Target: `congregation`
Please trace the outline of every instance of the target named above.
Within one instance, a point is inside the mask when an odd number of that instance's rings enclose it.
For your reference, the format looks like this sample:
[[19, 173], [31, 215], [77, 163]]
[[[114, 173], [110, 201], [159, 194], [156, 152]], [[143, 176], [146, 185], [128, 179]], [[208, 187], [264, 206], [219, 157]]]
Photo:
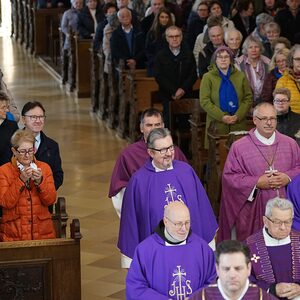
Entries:
[[[112, 174], [108, 194], [120, 220], [119, 238], [116, 246], [120, 251], [122, 268], [128, 269], [126, 281], [126, 299], [134, 300], [187, 299], [300, 299], [300, 109], [300, 0], [235, 0], [231, 1], [207, 0], [184, 1], [158, 0], [103, 0], [81, 0], [61, 1], [37, 0], [37, 9], [65, 8], [61, 23], [61, 31], [65, 36], [62, 54], [62, 84], [68, 82], [71, 45], [70, 32], [76, 33], [81, 39], [91, 39], [94, 51], [104, 54], [104, 75], [108, 80], [110, 71], [122, 65], [132, 73], [146, 69], [147, 77], [155, 79], [158, 87], [154, 103], [139, 115], [139, 139], [122, 150], [117, 159]], [[0, 96], [0, 204], [2, 215], [0, 226], [0, 242], [55, 238], [55, 231], [51, 219], [57, 191], [63, 183], [64, 176], [58, 144], [43, 132], [46, 116], [44, 105], [38, 101], [27, 102], [19, 113], [5, 84], [2, 79]], [[191, 151], [193, 140], [190, 135], [179, 145], [179, 134], [191, 131], [193, 112], [172, 116], [172, 104], [195, 98], [195, 84], [198, 80], [198, 104], [205, 119], [201, 141], [204, 155], [198, 158], [204, 166], [199, 175], [193, 163], [196, 153]], [[219, 170], [220, 196], [217, 187], [213, 191], [209, 190], [213, 167], [206, 158], [213, 152], [212, 133], [221, 137], [239, 136], [226, 145], [224, 164]], [[218, 202], [216, 207], [211, 198], [212, 193]], [[214, 159], [220, 161], [221, 154]], [[112, 76], [117, 77], [115, 70]]]

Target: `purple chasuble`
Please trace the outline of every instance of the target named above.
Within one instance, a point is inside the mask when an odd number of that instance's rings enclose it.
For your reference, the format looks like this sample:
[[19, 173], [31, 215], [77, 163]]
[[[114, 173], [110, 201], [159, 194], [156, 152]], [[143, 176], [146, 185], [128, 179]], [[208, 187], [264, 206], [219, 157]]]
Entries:
[[266, 190], [257, 189], [255, 198], [251, 203], [248, 199], [260, 176], [264, 174], [269, 168], [267, 161], [272, 162], [272, 167], [278, 171], [285, 173], [292, 179], [300, 172], [300, 149], [296, 142], [291, 138], [276, 131], [275, 142], [269, 146], [262, 143], [257, 139], [252, 128], [248, 135], [233, 143], [230, 149], [224, 168], [222, 179], [222, 191], [220, 213], [220, 219], [218, 237], [218, 241], [226, 240], [231, 238], [231, 229], [236, 226], [237, 239], [243, 241], [252, 234], [263, 227], [263, 217], [267, 201], [272, 198], [279, 196], [285, 199], [286, 195], [286, 186], [277, 190], [270, 189]]
[[294, 215], [292, 228], [295, 230], [300, 231], [300, 174], [294, 178], [288, 186], [287, 193], [287, 198], [293, 203], [294, 207]]
[[123, 201], [119, 235], [118, 246], [122, 253], [131, 258], [133, 257], [136, 246], [142, 241], [153, 233], [159, 221], [163, 218], [164, 208], [168, 203], [178, 200], [184, 202], [190, 210], [191, 224], [192, 231], [209, 243], [213, 238], [218, 227], [211, 205], [204, 189], [199, 179], [191, 166], [186, 163], [175, 160], [173, 162], [173, 169], [156, 173], [149, 158], [144, 167], [137, 171], [130, 180], [125, 192]]
[[[122, 151], [118, 157], [112, 174], [109, 191], [109, 197], [115, 196], [123, 187], [126, 187], [130, 179], [134, 172], [141, 168], [149, 157], [147, 150], [147, 145], [142, 138], [140, 141], [131, 144]], [[175, 147], [175, 159], [183, 161], [188, 162], [185, 156], [181, 150], [177, 147]]]
[[[188, 299], [193, 300], [224, 300], [217, 286], [217, 284], [213, 284], [199, 292], [190, 298]], [[250, 284], [248, 289], [242, 300], [268, 300], [277, 299], [277, 298], [258, 287], [256, 285]]]
[[193, 233], [187, 238], [185, 245], [166, 246], [164, 241], [159, 235], [155, 233], [143, 241], [136, 249], [134, 257], [126, 279], [126, 300], [149, 300], [186, 299], [200, 289], [215, 281], [216, 276], [215, 265], [215, 260], [213, 252], [206, 242]]
[[289, 282], [300, 283], [300, 233], [292, 230], [290, 234], [291, 243], [289, 244], [277, 246], [266, 246], [265, 243], [262, 229], [260, 231], [254, 234], [247, 239], [246, 242], [250, 249], [252, 269], [251, 281], [252, 281], [261, 287], [266, 290], [273, 284], [281, 282]]

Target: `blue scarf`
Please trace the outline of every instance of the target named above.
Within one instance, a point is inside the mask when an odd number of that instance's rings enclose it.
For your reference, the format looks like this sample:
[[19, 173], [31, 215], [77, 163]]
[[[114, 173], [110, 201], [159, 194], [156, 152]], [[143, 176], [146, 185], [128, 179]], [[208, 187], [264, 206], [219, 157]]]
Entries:
[[278, 67], [275, 67], [273, 71], [273, 73], [277, 79], [278, 79], [282, 77], [282, 74], [279, 72]]
[[220, 109], [224, 112], [226, 112], [230, 114], [230, 115], [234, 115], [237, 110], [238, 110], [239, 102], [237, 94], [235, 88], [230, 80], [231, 70], [229, 67], [227, 74], [228, 75], [224, 75], [218, 68], [219, 74], [221, 77], [221, 83], [219, 91], [219, 93]]

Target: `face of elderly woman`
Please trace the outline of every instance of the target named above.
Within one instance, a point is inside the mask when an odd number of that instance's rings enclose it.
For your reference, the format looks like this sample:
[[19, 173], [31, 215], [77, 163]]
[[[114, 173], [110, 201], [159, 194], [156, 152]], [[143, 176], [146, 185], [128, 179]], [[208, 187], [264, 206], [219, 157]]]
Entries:
[[277, 54], [275, 60], [275, 64], [282, 73], [286, 68], [286, 65], [287, 57], [283, 54]]
[[218, 68], [222, 71], [227, 71], [230, 65], [230, 56], [228, 52], [226, 51], [221, 51], [223, 52], [219, 52], [216, 56], [216, 64]]
[[247, 54], [250, 59], [258, 59], [260, 57], [261, 53], [260, 46], [256, 43], [254, 42], [250, 42], [247, 49]]
[[239, 33], [235, 31], [232, 31], [228, 33], [228, 35], [227, 44], [230, 49], [235, 50], [239, 49], [241, 44], [241, 39]]
[[296, 50], [293, 56], [293, 68], [294, 72], [299, 73], [300, 73], [300, 50]]
[[18, 144], [20, 145], [16, 148], [12, 148], [13, 153], [15, 156], [18, 162], [25, 166], [25, 167], [31, 165], [29, 164], [33, 161], [34, 151], [34, 147], [32, 143], [27, 141], [22, 141]]

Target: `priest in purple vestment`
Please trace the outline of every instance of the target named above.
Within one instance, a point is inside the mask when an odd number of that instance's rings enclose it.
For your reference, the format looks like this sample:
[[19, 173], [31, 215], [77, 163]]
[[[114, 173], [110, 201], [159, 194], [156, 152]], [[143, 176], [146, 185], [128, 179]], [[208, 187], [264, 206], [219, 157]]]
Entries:
[[179, 201], [173, 201], [165, 207], [163, 219], [155, 229], [155, 233], [146, 239], [137, 246], [133, 260], [126, 279], [126, 300], [140, 300], [187, 299], [197, 291], [215, 281], [216, 276], [215, 265], [215, 260], [213, 252], [206, 242], [191, 231], [190, 226], [191, 222], [189, 210], [185, 204]]
[[253, 121], [257, 128], [249, 130], [249, 134], [232, 144], [224, 167], [222, 179], [222, 190], [218, 239], [220, 241], [226, 239], [236, 239], [243, 241], [249, 236], [263, 227], [263, 223], [262, 218], [264, 214], [266, 202], [270, 199], [278, 196], [284, 198], [286, 197], [286, 187], [293, 178], [300, 173], [300, 149], [296, 142], [291, 138], [276, 131], [276, 111], [270, 103], [260, 103], [254, 108], [253, 115]]
[[[146, 145], [147, 138], [150, 132], [154, 128], [163, 128], [164, 126], [162, 115], [158, 110], [153, 108], [149, 108], [142, 113], [141, 118], [140, 126], [140, 130], [143, 135], [140, 140], [130, 145], [123, 150], [119, 155], [115, 164], [111, 179], [108, 197], [112, 198], [112, 201], [117, 213], [120, 218], [121, 211], [122, 201], [125, 189], [133, 173], [143, 166], [149, 157], [147, 150], [147, 143]], [[185, 156], [179, 148], [175, 146], [175, 159], [181, 160], [187, 163], [187, 160]]]
[[226, 240], [219, 244], [216, 251], [216, 268], [218, 279], [216, 284], [212, 284], [198, 292], [189, 299], [192, 300], [267, 300], [278, 299], [255, 285], [249, 283], [249, 276], [251, 272], [250, 252], [248, 247], [241, 242], [234, 240]]
[[177, 200], [186, 204], [190, 210], [191, 216], [191, 224], [193, 231], [207, 242], [211, 242], [214, 238], [218, 226], [211, 205], [204, 189], [199, 179], [191, 166], [186, 163], [174, 159], [174, 147], [171, 135], [169, 130], [164, 128], [152, 129], [147, 139], [148, 153], [152, 157], [147, 160], [146, 164], [131, 177], [125, 192], [123, 201], [118, 244], [121, 253], [132, 259], [133, 257], [135, 248], [139, 243], [152, 234], [159, 221], [162, 219], [165, 206], [172, 202]]
[[252, 274], [251, 278], [254, 283], [266, 290], [280, 299], [300, 299], [300, 233], [296, 231], [291, 230], [291, 226], [293, 221], [293, 204], [288, 200], [277, 197], [268, 201], [266, 205], [265, 215], [263, 217], [264, 227], [256, 233], [247, 238], [246, 243], [249, 246], [251, 254]]

